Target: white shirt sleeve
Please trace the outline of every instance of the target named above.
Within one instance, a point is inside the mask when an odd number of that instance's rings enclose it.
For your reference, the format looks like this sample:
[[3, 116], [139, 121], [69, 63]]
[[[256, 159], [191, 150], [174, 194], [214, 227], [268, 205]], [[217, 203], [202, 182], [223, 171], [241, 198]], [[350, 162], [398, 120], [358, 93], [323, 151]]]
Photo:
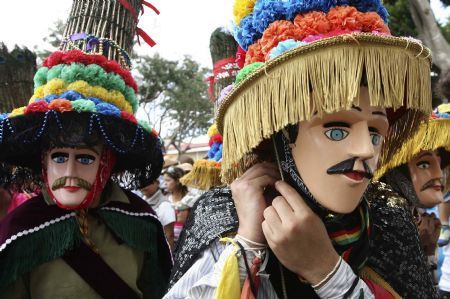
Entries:
[[159, 219], [162, 225], [165, 226], [176, 221], [176, 217], [174, 208], [172, 206], [169, 202], [163, 201], [159, 206], [156, 212]]
[[357, 283], [353, 290], [350, 294], [347, 294], [349, 299], [366, 298], [367, 299], [375, 298], [373, 294], [369, 288], [362, 279], [358, 278], [354, 273], [350, 266], [346, 262], [342, 260], [336, 272], [324, 285], [319, 288], [315, 289], [316, 294], [321, 298], [334, 299], [342, 298], [352, 286], [354, 282]]
[[[198, 299], [210, 299], [214, 298], [215, 292], [220, 280], [221, 274], [226, 260], [230, 254], [233, 254], [234, 248], [232, 244], [223, 244], [216, 240], [208, 249], [203, 252], [201, 256], [194, 264], [168, 292], [163, 299]], [[258, 292], [258, 298], [266, 298], [274, 299], [278, 298], [269, 280], [268, 275], [264, 275], [264, 268], [259, 271], [261, 280], [260, 288]], [[247, 274], [243, 258], [239, 256], [238, 262], [241, 285], [242, 286], [246, 278]], [[250, 264], [255, 255], [248, 251], [247, 254], [248, 263]]]

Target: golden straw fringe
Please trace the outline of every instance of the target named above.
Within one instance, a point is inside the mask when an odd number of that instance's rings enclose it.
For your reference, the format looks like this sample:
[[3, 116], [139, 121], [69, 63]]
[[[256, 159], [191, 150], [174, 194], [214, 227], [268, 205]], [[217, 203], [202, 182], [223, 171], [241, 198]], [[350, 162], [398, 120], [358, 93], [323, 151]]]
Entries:
[[[293, 55], [291, 51], [277, 60], [277, 66], [260, 70], [258, 74], [270, 71], [271, 76], [261, 75], [251, 75], [238, 86], [220, 109], [217, 121], [219, 129], [224, 135], [222, 170], [222, 181], [229, 183], [245, 170], [240, 167], [248, 163], [240, 161], [263, 141], [289, 124], [295, 124], [301, 121], [310, 119], [313, 114], [317, 112], [319, 116], [329, 113], [350, 109], [358, 95], [362, 74], [365, 69], [367, 79], [371, 105], [395, 109], [401, 107], [406, 99], [406, 107], [421, 111], [425, 114], [431, 113], [431, 80], [422, 75], [430, 72], [430, 61], [410, 55], [404, 48], [377, 44], [360, 41], [361, 46], [336, 45], [304, 52], [300, 55]], [[405, 136], [411, 134], [411, 128], [398, 124], [395, 131], [391, 130], [395, 137], [387, 137], [394, 140], [396, 144], [390, 146], [398, 146]], [[409, 124], [423, 116], [422, 113], [412, 112], [407, 117]]]
[[208, 190], [214, 187], [218, 187], [223, 185], [221, 181], [220, 172], [220, 168], [221, 164], [220, 162], [205, 160], [197, 160], [194, 164], [193, 168], [189, 173], [182, 177], [180, 181], [183, 185], [195, 188], [202, 190]]
[[414, 136], [403, 143], [396, 153], [391, 156], [385, 162], [381, 162], [379, 167], [375, 173], [374, 180], [377, 180], [389, 171], [399, 166], [408, 162], [421, 151], [430, 150], [428, 151], [433, 151], [439, 148], [446, 148], [450, 147], [450, 119], [432, 119], [421, 124], [419, 129]]
[[374, 270], [367, 266], [366, 266], [359, 272], [359, 276], [363, 279], [367, 279], [370, 280], [383, 288], [389, 292], [393, 297], [397, 299], [401, 299], [402, 298], [385, 280], [377, 273]]

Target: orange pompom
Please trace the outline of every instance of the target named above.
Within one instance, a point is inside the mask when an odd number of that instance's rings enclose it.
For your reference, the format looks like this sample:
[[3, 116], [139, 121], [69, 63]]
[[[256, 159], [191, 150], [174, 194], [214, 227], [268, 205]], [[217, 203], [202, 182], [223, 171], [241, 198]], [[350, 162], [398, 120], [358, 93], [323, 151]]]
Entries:
[[331, 25], [329, 20], [327, 18], [326, 14], [322, 12], [318, 12], [314, 11], [315, 12], [311, 12], [304, 14], [300, 14], [296, 16], [293, 22], [296, 27], [300, 30], [301, 34], [301, 39], [308, 36], [328, 33], [331, 29]]
[[250, 46], [246, 54], [245, 61], [245, 65], [247, 65], [251, 64], [255, 62], [264, 62], [265, 60], [265, 56], [262, 52], [261, 44], [259, 39], [258, 41]]
[[65, 112], [72, 111], [72, 108], [71, 101], [64, 99], [56, 99], [52, 101], [51, 101], [48, 106], [49, 110], [54, 110], [62, 113]]
[[381, 33], [388, 34], [390, 34], [390, 31], [388, 27], [377, 13], [373, 12], [369, 12], [367, 13], [363, 13], [359, 14], [357, 18], [358, 22], [362, 24], [362, 31], [365, 32], [370, 32], [377, 31]]
[[262, 52], [265, 56], [269, 53], [271, 49], [277, 46], [279, 42], [284, 41], [289, 39], [300, 40], [305, 36], [301, 36], [301, 32], [292, 22], [284, 20], [279, 20], [270, 24], [268, 28], [264, 32], [262, 37], [260, 41], [261, 45]]
[[357, 21], [357, 16], [361, 14], [355, 7], [347, 6], [339, 6], [331, 9], [327, 15], [328, 20], [332, 25], [333, 30], [340, 29], [347, 29], [353, 31], [362, 30], [362, 24]]

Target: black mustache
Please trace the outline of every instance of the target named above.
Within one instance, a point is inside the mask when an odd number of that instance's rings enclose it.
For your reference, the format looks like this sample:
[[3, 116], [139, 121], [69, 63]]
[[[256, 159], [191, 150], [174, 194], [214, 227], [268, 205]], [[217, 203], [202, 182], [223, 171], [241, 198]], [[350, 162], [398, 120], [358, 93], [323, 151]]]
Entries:
[[[357, 159], [358, 158], [353, 158], [346, 160], [339, 163], [327, 169], [327, 173], [330, 174], [340, 174], [349, 172], [354, 171], [354, 165]], [[373, 178], [373, 172], [365, 161], [362, 161], [364, 169], [363, 173], [365, 178], [369, 179], [369, 180]]]
[[423, 191], [429, 188], [434, 186], [435, 184], [436, 186], [436, 182], [439, 182], [440, 185], [443, 186], [443, 183], [441, 179], [435, 178], [428, 181], [428, 182], [424, 184], [422, 188], [421, 187], [420, 191]]

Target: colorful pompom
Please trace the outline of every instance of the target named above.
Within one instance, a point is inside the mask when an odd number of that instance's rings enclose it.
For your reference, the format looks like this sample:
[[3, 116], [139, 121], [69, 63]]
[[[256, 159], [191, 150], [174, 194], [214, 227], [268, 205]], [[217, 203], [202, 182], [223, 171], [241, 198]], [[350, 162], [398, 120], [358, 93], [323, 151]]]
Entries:
[[93, 101], [85, 99], [80, 99], [72, 101], [72, 106], [73, 110], [79, 113], [86, 112], [97, 112], [96, 108], [96, 104]]
[[236, 77], [235, 84], [237, 84], [243, 80], [250, 74], [262, 66], [263, 66], [263, 63], [259, 62], [257, 62], [246, 66], [241, 70], [239, 72], [237, 76]]
[[121, 118], [131, 122], [135, 124], [137, 124], [137, 121], [134, 115], [130, 113], [123, 111], [121, 113]]
[[269, 59], [272, 59], [278, 56], [291, 49], [296, 48], [300, 46], [304, 45], [307, 43], [300, 41], [296, 41], [292, 39], [291, 39], [280, 42], [275, 48], [273, 48], [269, 53]]
[[207, 134], [210, 138], [211, 137], [216, 134], [219, 134], [219, 131], [218, 131], [216, 123], [214, 123], [214, 124], [210, 126], [207, 132]]
[[48, 106], [49, 110], [52, 110], [57, 111], [61, 113], [72, 111], [72, 106], [71, 101], [64, 99], [56, 99], [49, 103]]
[[121, 116], [121, 111], [115, 106], [111, 104], [107, 103], [100, 103], [96, 105], [96, 112], [104, 115], [113, 116], [120, 118]]
[[34, 113], [43, 113], [48, 111], [49, 110], [48, 103], [44, 100], [39, 100], [28, 105], [25, 110], [24, 112], [25, 114]]
[[233, 8], [233, 12], [234, 18], [236, 25], [239, 25], [242, 19], [246, 16], [252, 13], [256, 0], [236, 0], [234, 5]]

